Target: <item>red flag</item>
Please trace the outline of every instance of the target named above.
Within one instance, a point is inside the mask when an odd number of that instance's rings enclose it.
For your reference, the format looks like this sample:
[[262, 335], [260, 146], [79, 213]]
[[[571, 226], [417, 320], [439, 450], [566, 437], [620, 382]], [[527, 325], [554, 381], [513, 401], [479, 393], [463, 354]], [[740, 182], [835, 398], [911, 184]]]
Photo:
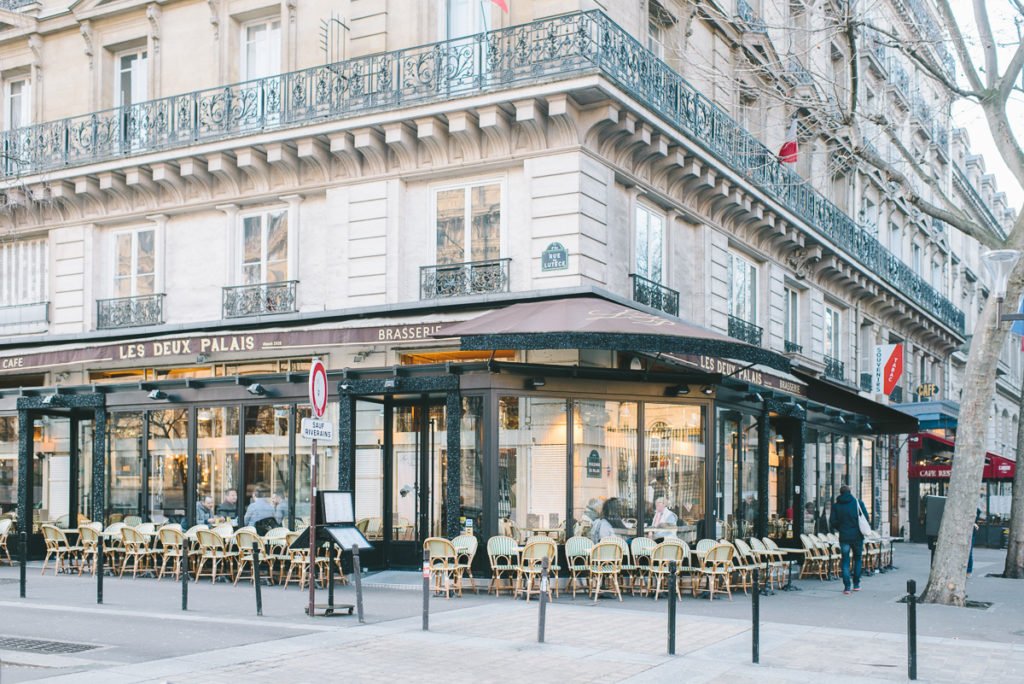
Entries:
[[490, 0], [495, 4], [501, 8], [504, 13], [509, 13], [509, 9], [506, 0]]
[[781, 148], [778, 155], [781, 163], [796, 163], [798, 159], [797, 122], [796, 118], [792, 118], [784, 143]]

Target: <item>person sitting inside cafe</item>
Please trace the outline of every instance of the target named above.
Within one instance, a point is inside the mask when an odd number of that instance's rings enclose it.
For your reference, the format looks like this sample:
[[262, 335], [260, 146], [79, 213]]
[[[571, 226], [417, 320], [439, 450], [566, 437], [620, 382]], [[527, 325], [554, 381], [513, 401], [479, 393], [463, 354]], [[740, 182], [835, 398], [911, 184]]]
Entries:
[[216, 515], [232, 518], [237, 515], [238, 505], [237, 506], [238, 496], [237, 490], [231, 489], [226, 490], [223, 501], [216, 507]]
[[618, 498], [612, 497], [605, 502], [602, 508], [601, 517], [593, 523], [590, 533], [590, 538], [596, 543], [608, 537], [616, 535], [616, 530], [624, 529], [625, 525], [621, 518]]
[[275, 519], [275, 510], [269, 499], [269, 491], [264, 488], [256, 488], [254, 492], [252, 500], [246, 509], [244, 517], [244, 524], [248, 526], [253, 525], [260, 521], [267, 519]]
[[206, 496], [197, 502], [196, 509], [195, 524], [207, 524], [213, 515], [214, 507], [214, 500], [212, 496]]

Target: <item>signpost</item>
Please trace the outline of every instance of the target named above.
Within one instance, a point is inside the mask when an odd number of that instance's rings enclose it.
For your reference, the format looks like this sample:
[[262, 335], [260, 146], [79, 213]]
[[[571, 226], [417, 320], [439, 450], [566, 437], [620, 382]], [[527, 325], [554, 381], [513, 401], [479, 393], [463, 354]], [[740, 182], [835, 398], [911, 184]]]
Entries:
[[317, 454], [318, 438], [330, 439], [333, 435], [333, 426], [327, 421], [320, 420], [326, 411], [328, 400], [328, 386], [326, 369], [321, 359], [312, 359], [309, 377], [309, 397], [314, 419], [302, 419], [302, 437], [312, 440], [310, 465], [311, 475], [310, 519], [309, 530], [309, 568], [308, 572], [309, 592], [308, 614], [311, 618], [315, 616], [315, 601], [316, 535], [317, 467]]

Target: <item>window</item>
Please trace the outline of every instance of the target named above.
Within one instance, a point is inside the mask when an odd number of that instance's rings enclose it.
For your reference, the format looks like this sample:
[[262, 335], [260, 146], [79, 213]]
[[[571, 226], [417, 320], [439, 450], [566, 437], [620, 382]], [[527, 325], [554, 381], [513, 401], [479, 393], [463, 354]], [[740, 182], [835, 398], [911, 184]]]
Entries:
[[242, 284], [247, 285], [288, 281], [288, 222], [286, 210], [281, 209], [243, 217], [243, 251], [241, 269]]
[[23, 78], [6, 82], [5, 93], [4, 121], [7, 131], [31, 124], [31, 112], [30, 83], [27, 78]]
[[635, 260], [635, 272], [639, 275], [659, 284], [662, 280], [663, 274], [664, 230], [664, 216], [639, 203], [636, 209]]
[[648, 26], [647, 47], [654, 55], [660, 59], [664, 59], [664, 46], [663, 27], [655, 17], [649, 17]]
[[933, 287], [937, 290], [942, 291], [943, 289], [942, 267], [939, 262], [933, 261], [931, 263], [931, 282]]
[[114, 297], [130, 297], [153, 294], [155, 290], [155, 229], [144, 229], [127, 232], [117, 233], [115, 239]]
[[915, 274], [921, 274], [921, 247], [915, 243], [912, 246], [912, 268]]
[[461, 38], [490, 30], [491, 26], [491, 10], [492, 0], [446, 0], [445, 33], [447, 39]]
[[148, 100], [148, 65], [147, 54], [145, 50], [136, 50], [117, 54], [115, 58], [114, 89], [114, 107], [127, 106]]
[[842, 357], [841, 332], [841, 312], [833, 307], [827, 306], [825, 308], [824, 355], [840, 361]]
[[756, 324], [757, 320], [757, 299], [758, 295], [757, 276], [757, 267], [746, 259], [730, 253], [728, 259], [728, 272], [729, 314], [745, 321]]
[[241, 71], [243, 80], [248, 80], [262, 78], [280, 73], [281, 67], [280, 19], [266, 19], [246, 24], [242, 27], [242, 38]]
[[437, 191], [435, 197], [436, 233], [436, 258], [438, 264], [454, 264], [495, 260], [501, 258], [501, 184], [491, 183], [465, 186]]
[[[47, 299], [48, 267], [48, 239], [37, 239], [0, 242], [0, 308], [43, 302]], [[0, 317], [0, 325], [4, 321]]]
[[892, 254], [898, 258], [902, 258], [902, 240], [900, 227], [893, 223], [890, 223], [889, 240], [889, 249]]
[[799, 344], [799, 293], [795, 288], [785, 287], [785, 306], [784, 341]]

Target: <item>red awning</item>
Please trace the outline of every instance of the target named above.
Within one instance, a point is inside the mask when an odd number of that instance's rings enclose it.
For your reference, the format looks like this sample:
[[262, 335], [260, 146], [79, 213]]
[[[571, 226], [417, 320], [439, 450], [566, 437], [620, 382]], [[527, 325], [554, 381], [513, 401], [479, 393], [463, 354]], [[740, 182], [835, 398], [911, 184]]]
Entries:
[[[909, 475], [911, 479], [950, 480], [955, 447], [955, 442], [930, 433], [916, 433], [909, 436], [908, 440], [909, 452]], [[1015, 461], [990, 452], [986, 453], [983, 480], [1013, 480], [1015, 472]]]

